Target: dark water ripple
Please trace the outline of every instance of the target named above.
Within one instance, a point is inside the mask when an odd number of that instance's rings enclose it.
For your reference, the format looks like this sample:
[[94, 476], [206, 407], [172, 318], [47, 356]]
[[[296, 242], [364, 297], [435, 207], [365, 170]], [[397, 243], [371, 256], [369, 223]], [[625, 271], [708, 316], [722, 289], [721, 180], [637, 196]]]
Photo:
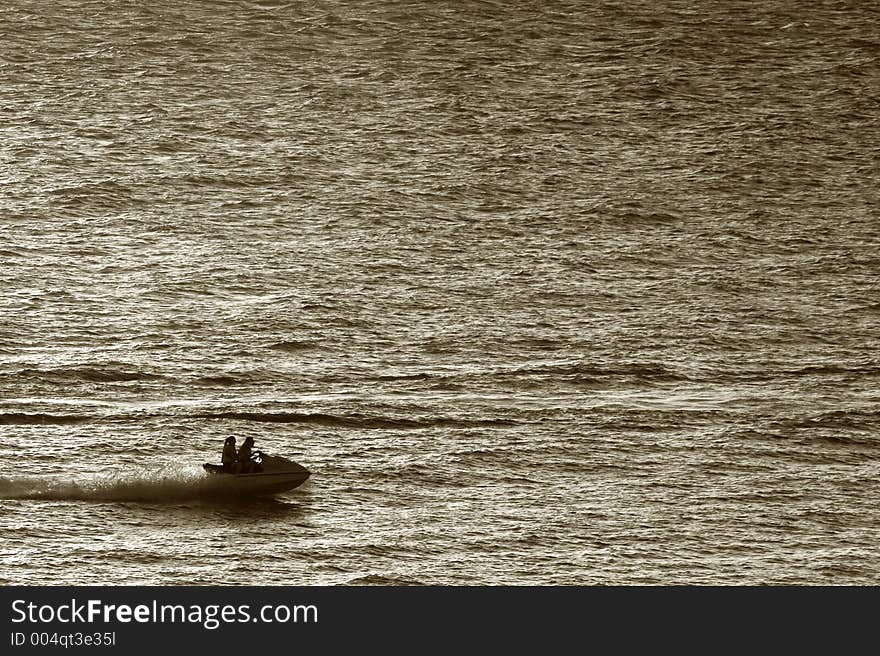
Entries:
[[[0, 7], [0, 137], [0, 497], [0, 583], [214, 583], [242, 576], [232, 556], [245, 551], [264, 582], [360, 584], [876, 584], [880, 342], [880, 196], [880, 49], [878, 8], [845, 0], [758, 4], [750, 2], [404, 2], [135, 2], [14, 0]], [[229, 435], [254, 434], [260, 448], [296, 457], [315, 473], [304, 487], [279, 499], [231, 505], [193, 494], [193, 477]]]

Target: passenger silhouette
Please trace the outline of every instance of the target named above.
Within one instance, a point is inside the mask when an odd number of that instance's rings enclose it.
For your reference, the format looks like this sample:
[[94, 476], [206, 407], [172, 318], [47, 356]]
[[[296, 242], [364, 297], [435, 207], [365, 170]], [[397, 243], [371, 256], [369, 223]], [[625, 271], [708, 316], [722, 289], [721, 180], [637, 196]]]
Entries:
[[221, 462], [224, 470], [230, 472], [230, 473], [234, 471], [238, 456], [236, 449], [236, 438], [232, 436], [226, 438], [223, 449]]
[[252, 454], [252, 449], [254, 442], [254, 438], [251, 436], [247, 436], [239, 450], [238, 455], [238, 460], [237, 473], [248, 473], [252, 471], [255, 463], [251, 460]]

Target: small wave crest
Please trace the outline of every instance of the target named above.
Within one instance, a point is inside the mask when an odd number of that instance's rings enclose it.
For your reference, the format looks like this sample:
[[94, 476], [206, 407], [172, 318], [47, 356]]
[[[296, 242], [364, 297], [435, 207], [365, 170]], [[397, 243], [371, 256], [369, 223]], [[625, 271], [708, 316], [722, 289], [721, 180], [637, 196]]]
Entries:
[[781, 422], [780, 425], [793, 428], [821, 428], [843, 430], [847, 429], [872, 431], [880, 425], [880, 412], [872, 409], [844, 409], [831, 411], [809, 417], [800, 417]]
[[514, 421], [502, 419], [463, 419], [447, 417], [430, 417], [419, 419], [398, 418], [357, 415], [335, 415], [323, 413], [265, 412], [229, 411], [225, 412], [204, 413], [192, 415], [197, 418], [214, 419], [232, 419], [259, 422], [278, 423], [306, 423], [343, 428], [368, 429], [414, 429], [435, 427], [439, 426], [457, 428], [486, 427], [502, 427], [514, 425]]
[[52, 369], [25, 369], [16, 374], [23, 378], [33, 378], [56, 383], [82, 382], [95, 383], [125, 383], [129, 382], [162, 380], [163, 376], [150, 372], [134, 370], [124, 365], [103, 367], [85, 366], [77, 366]]
[[131, 501], [156, 502], [209, 498], [217, 495], [217, 491], [205, 485], [208, 476], [202, 471], [195, 469], [182, 469], [178, 470], [97, 476], [92, 478], [74, 479], [62, 476], [26, 476], [0, 477], [0, 498], [14, 500], [92, 501], [115, 502]]
[[59, 415], [43, 413], [0, 413], [0, 425], [65, 425], [83, 423], [91, 420], [92, 418], [87, 416], [73, 415]]
[[268, 347], [271, 350], [286, 352], [294, 352], [313, 349], [317, 347], [316, 343], [305, 341], [289, 340], [287, 341], [281, 341], [273, 344]]

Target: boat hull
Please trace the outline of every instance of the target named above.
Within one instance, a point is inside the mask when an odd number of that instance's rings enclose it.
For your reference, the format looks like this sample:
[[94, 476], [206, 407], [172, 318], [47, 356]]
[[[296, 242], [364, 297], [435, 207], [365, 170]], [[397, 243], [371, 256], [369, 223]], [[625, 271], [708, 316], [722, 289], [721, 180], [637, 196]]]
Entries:
[[269, 496], [297, 488], [309, 478], [310, 472], [304, 467], [295, 462], [276, 456], [263, 455], [261, 461], [263, 471], [251, 473], [228, 473], [220, 466], [208, 464], [204, 466], [207, 474], [202, 484], [204, 491], [213, 495], [246, 496]]
[[207, 476], [202, 487], [208, 492], [238, 496], [265, 496], [277, 494], [298, 487], [308, 479], [310, 473], [281, 472], [277, 473], [243, 474], [211, 474]]

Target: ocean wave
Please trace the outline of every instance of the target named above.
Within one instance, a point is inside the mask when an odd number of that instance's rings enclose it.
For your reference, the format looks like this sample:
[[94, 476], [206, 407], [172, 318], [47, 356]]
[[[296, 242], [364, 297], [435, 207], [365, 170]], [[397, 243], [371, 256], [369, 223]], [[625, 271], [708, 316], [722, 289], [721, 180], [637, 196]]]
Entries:
[[793, 419], [782, 423], [788, 427], [797, 428], [822, 428], [845, 429], [872, 429], [880, 426], [880, 411], [872, 410], [849, 409], [829, 411], [813, 417]]
[[318, 346], [314, 343], [305, 341], [289, 340], [275, 343], [267, 347], [271, 350], [286, 352], [294, 352], [312, 349]]
[[[689, 376], [666, 364], [649, 362], [589, 363], [557, 363], [537, 362], [515, 367], [479, 372], [475, 375], [503, 380], [507, 379], [516, 380], [519, 385], [524, 384], [523, 379], [552, 377], [585, 384], [607, 384], [609, 380], [635, 380], [647, 382], [684, 382], [692, 380]], [[370, 380], [386, 382], [431, 380], [436, 381], [447, 381], [460, 380], [473, 377], [475, 373], [470, 371], [465, 373], [430, 373], [426, 372], [400, 373], [391, 373], [373, 376]], [[546, 349], [555, 348], [555, 342], [535, 340], [529, 343], [530, 347]], [[526, 345], [521, 341], [520, 346]]]
[[216, 375], [212, 376], [205, 376], [198, 378], [194, 381], [195, 384], [209, 387], [214, 386], [229, 387], [245, 383], [246, 382], [244, 378], [228, 375]]
[[191, 415], [196, 418], [209, 419], [228, 419], [272, 423], [297, 423], [314, 424], [340, 428], [367, 429], [415, 429], [437, 427], [462, 428], [485, 427], [503, 427], [515, 425], [515, 421], [503, 419], [467, 419], [444, 417], [437, 417], [414, 419], [352, 415], [336, 415], [319, 413], [270, 412], [226, 411]]
[[0, 425], [66, 425], [89, 422], [94, 417], [78, 415], [57, 415], [42, 413], [0, 413]]
[[71, 370], [70, 374], [90, 382], [127, 382], [147, 380], [160, 380], [164, 377], [160, 375], [137, 371], [128, 371], [109, 369], [84, 368], [80, 369]]
[[688, 376], [662, 363], [644, 362], [590, 363], [586, 362], [570, 363], [541, 363], [491, 373], [496, 377], [518, 377], [535, 375], [548, 376], [572, 377], [582, 380], [590, 380], [597, 381], [618, 378], [635, 379], [656, 382], [678, 382], [691, 380]]
[[97, 383], [133, 382], [137, 381], [160, 380], [165, 378], [159, 374], [111, 366], [104, 367], [90, 366], [76, 366], [67, 368], [49, 369], [25, 369], [17, 373], [18, 376], [30, 378], [30, 377], [57, 382], [81, 381]]
[[798, 376], [827, 375], [857, 375], [861, 377], [870, 376], [876, 376], [880, 375], [880, 366], [872, 365], [867, 365], [825, 364], [816, 364], [782, 372], [789, 375]]
[[371, 378], [371, 380], [388, 382], [393, 381], [424, 380], [432, 378], [432, 374], [424, 373], [413, 373], [411, 374], [389, 374], [379, 375]]

